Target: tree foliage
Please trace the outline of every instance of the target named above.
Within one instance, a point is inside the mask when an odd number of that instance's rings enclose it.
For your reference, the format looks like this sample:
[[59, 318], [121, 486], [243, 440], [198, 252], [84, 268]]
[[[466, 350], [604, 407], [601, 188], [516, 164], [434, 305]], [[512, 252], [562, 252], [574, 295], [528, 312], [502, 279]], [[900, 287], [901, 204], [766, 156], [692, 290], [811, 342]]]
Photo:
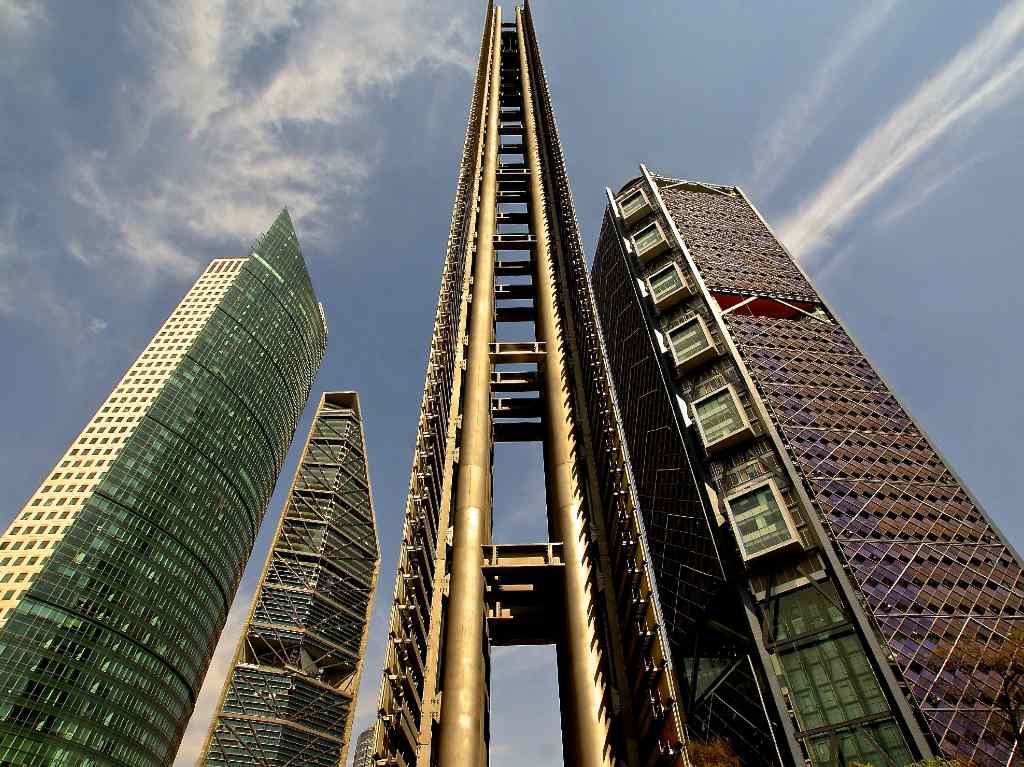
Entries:
[[735, 753], [727, 740], [720, 738], [715, 738], [709, 741], [691, 740], [687, 746], [687, 752], [693, 767], [742, 767], [741, 761]]
[[948, 655], [947, 668], [965, 675], [969, 680], [979, 674], [989, 674], [996, 682], [996, 691], [994, 697], [977, 683], [972, 686], [977, 695], [1003, 712], [1007, 717], [1011, 731], [1010, 736], [1016, 744], [1018, 752], [1024, 751], [1024, 737], [1021, 730], [1024, 725], [1024, 625], [1012, 629], [1005, 641], [982, 642], [976, 637], [961, 637], [951, 651], [948, 646], [941, 646], [934, 651], [941, 660]]

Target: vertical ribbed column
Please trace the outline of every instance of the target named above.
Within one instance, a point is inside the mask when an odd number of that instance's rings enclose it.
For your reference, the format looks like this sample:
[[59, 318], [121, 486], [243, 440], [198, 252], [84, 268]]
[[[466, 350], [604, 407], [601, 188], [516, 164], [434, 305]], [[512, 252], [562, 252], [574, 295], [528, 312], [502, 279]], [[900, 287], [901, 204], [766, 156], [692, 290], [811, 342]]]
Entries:
[[457, 478], [449, 588], [450, 597], [445, 635], [440, 738], [438, 762], [443, 767], [483, 767], [487, 762], [485, 737], [487, 666], [487, 649], [484, 633], [484, 593], [482, 545], [490, 541], [491, 491], [491, 433], [490, 348], [494, 327], [494, 235], [495, 231], [500, 70], [501, 10], [496, 8], [491, 20], [488, 93], [486, 103], [486, 126], [475, 255], [473, 261], [473, 280], [469, 340]]
[[542, 391], [545, 430], [544, 451], [547, 505], [552, 539], [562, 543], [565, 559], [563, 633], [557, 648], [564, 759], [566, 764], [594, 767], [611, 764], [608, 737], [609, 724], [605, 705], [606, 685], [601, 660], [601, 642], [595, 620], [594, 576], [577, 465], [577, 452], [562, 325], [558, 313], [554, 265], [547, 231], [545, 194], [522, 13], [517, 9], [516, 18], [523, 101], [524, 152], [529, 174], [531, 228], [536, 239], [534, 265], [537, 340], [547, 345]]

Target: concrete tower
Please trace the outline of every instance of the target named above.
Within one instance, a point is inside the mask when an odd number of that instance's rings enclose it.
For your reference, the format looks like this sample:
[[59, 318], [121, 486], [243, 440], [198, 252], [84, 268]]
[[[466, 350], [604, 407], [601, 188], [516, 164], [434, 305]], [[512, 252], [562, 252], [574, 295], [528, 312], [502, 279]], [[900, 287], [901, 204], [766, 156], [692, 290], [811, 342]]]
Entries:
[[[685, 740], [659, 608], [615, 413], [569, 186], [528, 3], [503, 20], [501, 8], [488, 7], [430, 353], [390, 624], [374, 749], [378, 764], [459, 767], [485, 767], [488, 757], [490, 648], [497, 645], [552, 644], [556, 647], [564, 763], [584, 767], [685, 764]], [[547, 502], [535, 512], [548, 520], [549, 540], [492, 545], [492, 453], [496, 442], [532, 442], [543, 455]]]

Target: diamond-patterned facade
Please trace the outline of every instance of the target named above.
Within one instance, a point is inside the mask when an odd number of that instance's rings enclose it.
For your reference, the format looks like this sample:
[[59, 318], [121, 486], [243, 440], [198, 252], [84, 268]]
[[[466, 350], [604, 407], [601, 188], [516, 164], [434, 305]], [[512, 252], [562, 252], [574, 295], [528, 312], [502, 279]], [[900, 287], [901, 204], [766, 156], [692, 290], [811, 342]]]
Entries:
[[727, 317], [731, 335], [776, 422], [781, 435], [844, 561], [848, 564], [885, 641], [937, 739], [949, 753], [961, 754], [981, 764], [1007, 764], [1010, 725], [993, 703], [997, 682], [985, 673], [968, 678], [944, 669], [946, 657], [962, 635], [987, 637], [989, 642], [1004, 641], [1013, 626], [1024, 620], [1024, 571], [943, 461], [839, 325], [808, 317], [787, 320], [744, 315], [741, 309]]
[[[1008, 764], [1012, 739], [1007, 720], [994, 703], [1000, 681], [985, 673], [952, 673], [945, 660], [964, 638], [990, 645], [1004, 640], [1024, 614], [1021, 564], [821, 300], [813, 287], [738, 189], [643, 174], [613, 196], [601, 233], [592, 280], [666, 618], [693, 735], [728, 738], [747, 764], [903, 764], [932, 750], [969, 758], [980, 767]], [[673, 265], [693, 291], [672, 301], [654, 300], [650, 279]], [[736, 435], [720, 445], [708, 445], [698, 405], [712, 396], [718, 433], [725, 418]], [[637, 255], [633, 237], [657, 221], [667, 243]], [[749, 558], [745, 544], [766, 530], [782, 547], [768, 556]], [[616, 203], [636, 196], [642, 188], [649, 210], [624, 216]], [[707, 348], [692, 361], [679, 360], [672, 333], [692, 329], [678, 348]], [[733, 507], [743, 498], [760, 516], [736, 520]], [[691, 346], [698, 325], [705, 340]], [[790, 516], [790, 542], [781, 523]]]

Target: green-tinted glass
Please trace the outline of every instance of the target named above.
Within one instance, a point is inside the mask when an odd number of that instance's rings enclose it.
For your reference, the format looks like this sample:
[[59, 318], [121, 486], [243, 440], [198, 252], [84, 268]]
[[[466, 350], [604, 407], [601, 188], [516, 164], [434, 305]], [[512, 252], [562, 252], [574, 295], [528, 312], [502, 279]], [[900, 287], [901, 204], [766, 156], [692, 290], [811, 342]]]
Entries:
[[669, 332], [669, 338], [676, 361], [681, 363], [691, 358], [709, 348], [710, 344], [697, 318], [693, 319]]
[[748, 557], [764, 551], [792, 538], [785, 517], [770, 486], [764, 486], [729, 500], [729, 505], [742, 549]]
[[652, 223], [635, 235], [634, 240], [635, 245], [638, 252], [642, 253], [648, 250], [662, 241], [663, 237], [660, 230], [656, 224]]
[[171, 762], [191, 711], [325, 348], [326, 331], [288, 213], [283, 212], [258, 244], [260, 257], [247, 260], [169, 378], [0, 633], [0, 763], [11, 765], [165, 765]]
[[652, 292], [656, 301], [659, 301], [674, 292], [680, 289], [683, 285], [682, 281], [676, 268], [673, 266], [658, 273], [651, 278], [650, 283]]
[[744, 425], [736, 403], [730, 391], [725, 389], [710, 397], [699, 402], [696, 406], [696, 416], [700, 423], [705, 439], [706, 444], [710, 445], [735, 432]]

